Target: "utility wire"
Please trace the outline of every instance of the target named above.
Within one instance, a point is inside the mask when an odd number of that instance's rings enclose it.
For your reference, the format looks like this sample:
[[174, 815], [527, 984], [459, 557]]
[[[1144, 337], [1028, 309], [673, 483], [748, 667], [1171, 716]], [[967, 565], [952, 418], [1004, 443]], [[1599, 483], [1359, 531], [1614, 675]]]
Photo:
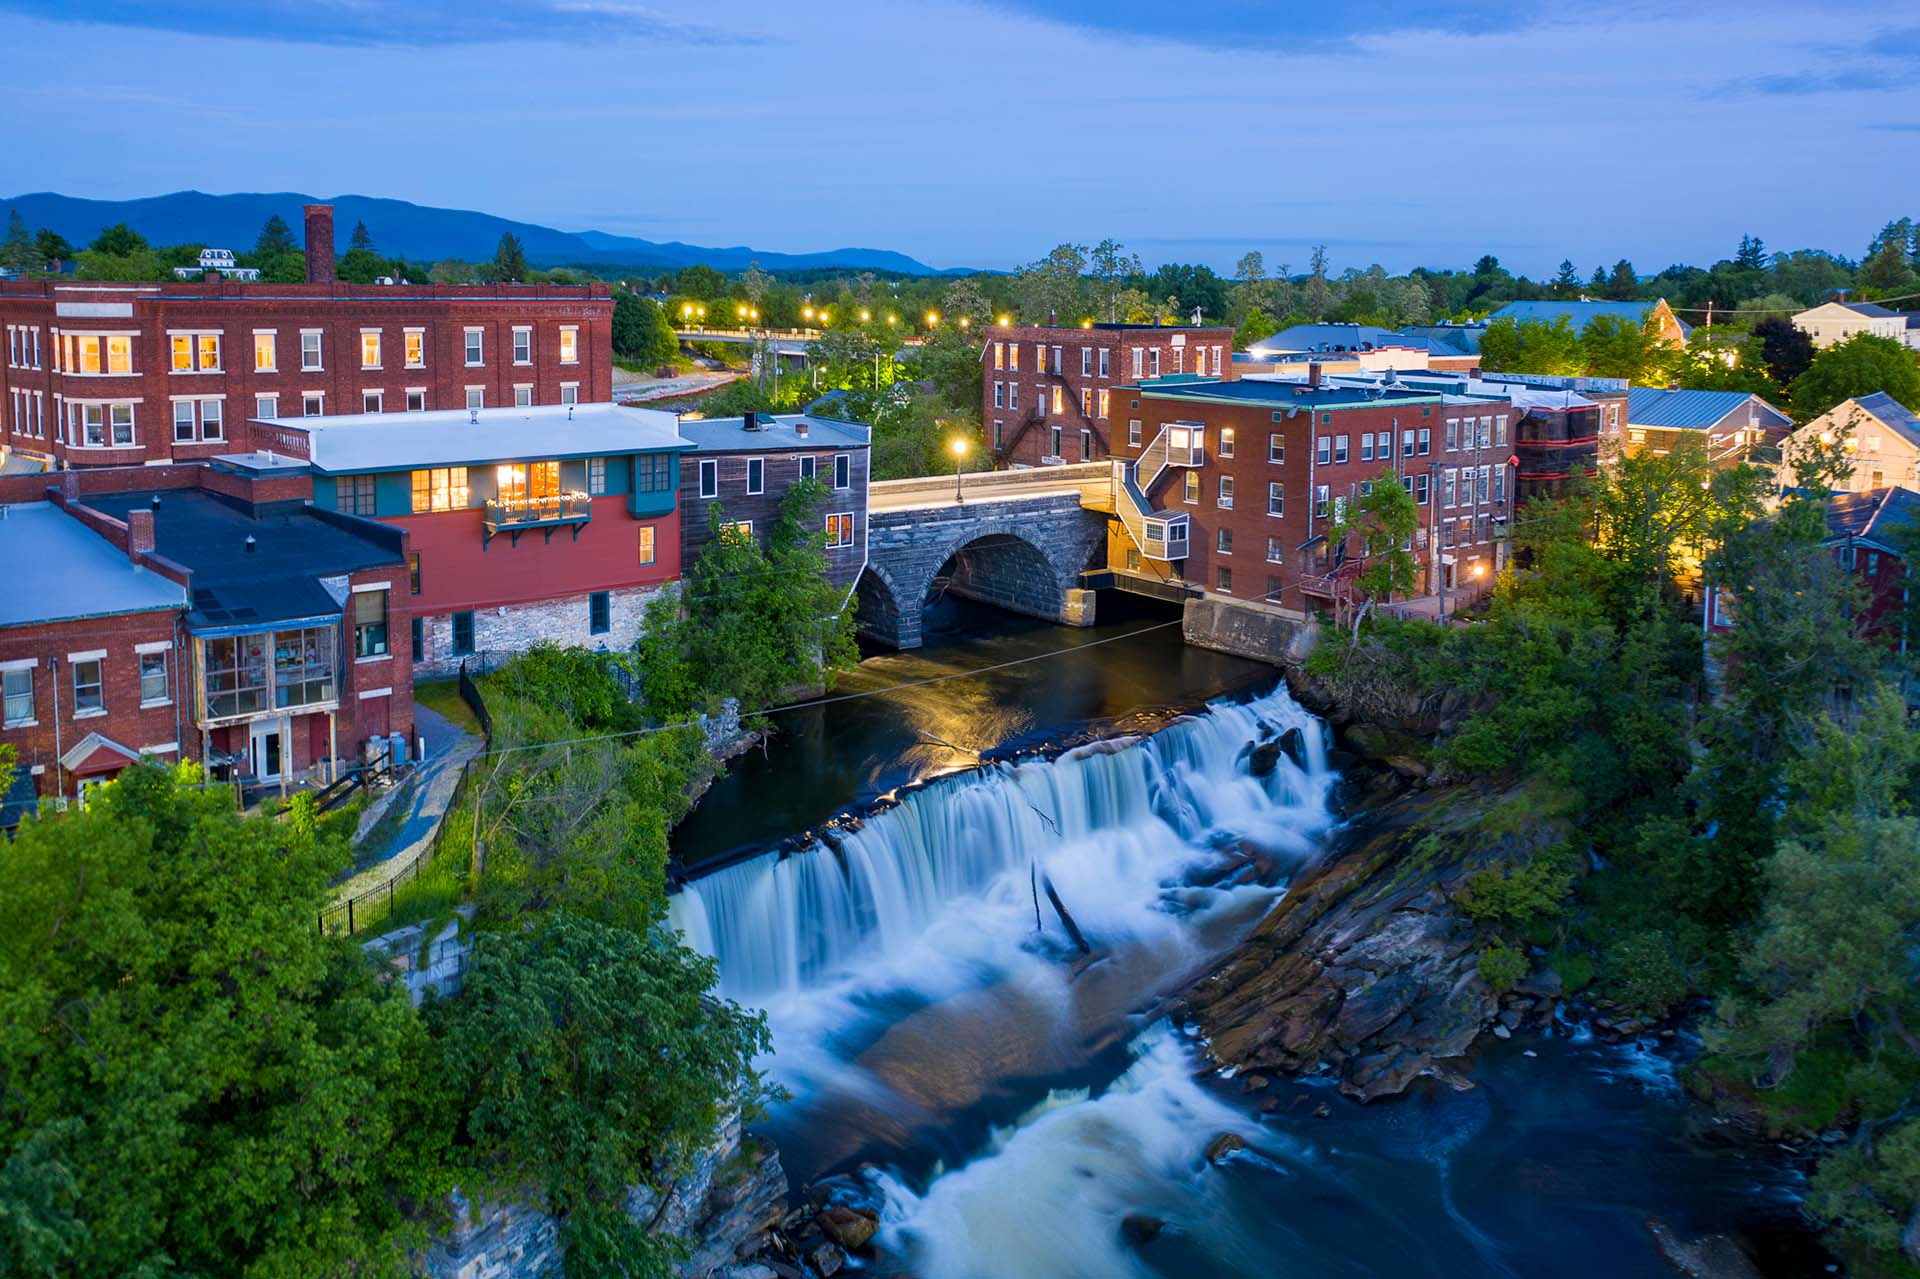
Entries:
[[[1142, 627], [1117, 635], [964, 671], [953, 672], [862, 691], [819, 698], [769, 709], [758, 714], [771, 715], [815, 708], [889, 694], [978, 676], [1078, 652], [1183, 624], [1182, 619]], [[623, 739], [700, 726], [702, 721], [696, 719], [626, 731], [489, 749], [482, 755], [502, 755], [571, 745]]]
[[[1676, 312], [1724, 314], [1729, 315], [1792, 315], [1811, 308], [1807, 307], [1787, 308], [1725, 308], [1717, 306], [1673, 306], [1669, 303], [1669, 309]], [[1872, 299], [1873, 304], [1920, 299], [1920, 291], [1892, 297]], [[1824, 304], [1816, 302], [1815, 306]]]

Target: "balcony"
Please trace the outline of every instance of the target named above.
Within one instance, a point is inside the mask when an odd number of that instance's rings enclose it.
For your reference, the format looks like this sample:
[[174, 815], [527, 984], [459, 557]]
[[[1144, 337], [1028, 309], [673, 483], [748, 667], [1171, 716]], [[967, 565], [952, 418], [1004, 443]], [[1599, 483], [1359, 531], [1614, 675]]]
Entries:
[[576, 541], [581, 527], [591, 519], [591, 502], [587, 493], [575, 492], [528, 498], [510, 497], [489, 499], [485, 502], [483, 521], [483, 550], [498, 534], [507, 533], [515, 546], [523, 533], [539, 529], [549, 543], [555, 529], [570, 528]]

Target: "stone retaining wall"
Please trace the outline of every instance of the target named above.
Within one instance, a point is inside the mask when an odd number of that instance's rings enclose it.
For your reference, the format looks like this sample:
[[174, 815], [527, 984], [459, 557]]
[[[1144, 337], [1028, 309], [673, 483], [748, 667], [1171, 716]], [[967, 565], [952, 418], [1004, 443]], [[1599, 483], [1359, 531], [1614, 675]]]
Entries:
[[1183, 616], [1183, 636], [1187, 644], [1284, 666], [1303, 665], [1318, 637], [1318, 623], [1304, 615], [1265, 606], [1238, 603], [1211, 596], [1186, 601]]

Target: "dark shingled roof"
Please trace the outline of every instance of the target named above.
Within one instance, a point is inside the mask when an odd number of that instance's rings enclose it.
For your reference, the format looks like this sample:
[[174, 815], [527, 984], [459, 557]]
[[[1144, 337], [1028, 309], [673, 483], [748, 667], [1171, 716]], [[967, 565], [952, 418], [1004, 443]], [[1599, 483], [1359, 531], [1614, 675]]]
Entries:
[[1830, 535], [1834, 538], [1851, 537], [1884, 543], [1893, 529], [1920, 519], [1920, 494], [1901, 487], [1891, 487], [1860, 493], [1848, 492], [1835, 494], [1829, 501], [1826, 516]]
[[[188, 489], [89, 496], [86, 504], [122, 520], [133, 508], [153, 510], [157, 552], [192, 571], [193, 602], [187, 619], [190, 630], [241, 628], [339, 614], [343, 606], [318, 579], [343, 576], [362, 569], [403, 564], [400, 532], [368, 520], [321, 511], [295, 501], [262, 508], [257, 515], [242, 505], [201, 490]], [[254, 538], [254, 550], [247, 551], [246, 538]]]

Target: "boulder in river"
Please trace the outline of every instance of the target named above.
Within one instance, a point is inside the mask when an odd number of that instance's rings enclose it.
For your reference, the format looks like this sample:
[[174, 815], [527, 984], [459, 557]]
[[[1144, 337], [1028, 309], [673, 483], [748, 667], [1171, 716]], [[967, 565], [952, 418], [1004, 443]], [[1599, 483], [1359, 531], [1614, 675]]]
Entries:
[[833, 1243], [823, 1241], [806, 1253], [805, 1260], [814, 1272], [826, 1279], [835, 1274], [842, 1268], [846, 1260], [845, 1255], [839, 1247]]
[[1280, 753], [1280, 743], [1275, 741], [1261, 743], [1253, 747], [1249, 756], [1249, 771], [1252, 776], [1264, 777], [1272, 773], [1277, 766]]
[[1244, 1149], [1246, 1143], [1237, 1133], [1223, 1132], [1216, 1135], [1209, 1143], [1204, 1154], [1208, 1162], [1217, 1164], [1234, 1151]]
[[835, 1242], [850, 1252], [862, 1249], [870, 1242], [878, 1228], [877, 1218], [869, 1214], [836, 1204], [832, 1204], [820, 1211], [817, 1219], [821, 1230]]

